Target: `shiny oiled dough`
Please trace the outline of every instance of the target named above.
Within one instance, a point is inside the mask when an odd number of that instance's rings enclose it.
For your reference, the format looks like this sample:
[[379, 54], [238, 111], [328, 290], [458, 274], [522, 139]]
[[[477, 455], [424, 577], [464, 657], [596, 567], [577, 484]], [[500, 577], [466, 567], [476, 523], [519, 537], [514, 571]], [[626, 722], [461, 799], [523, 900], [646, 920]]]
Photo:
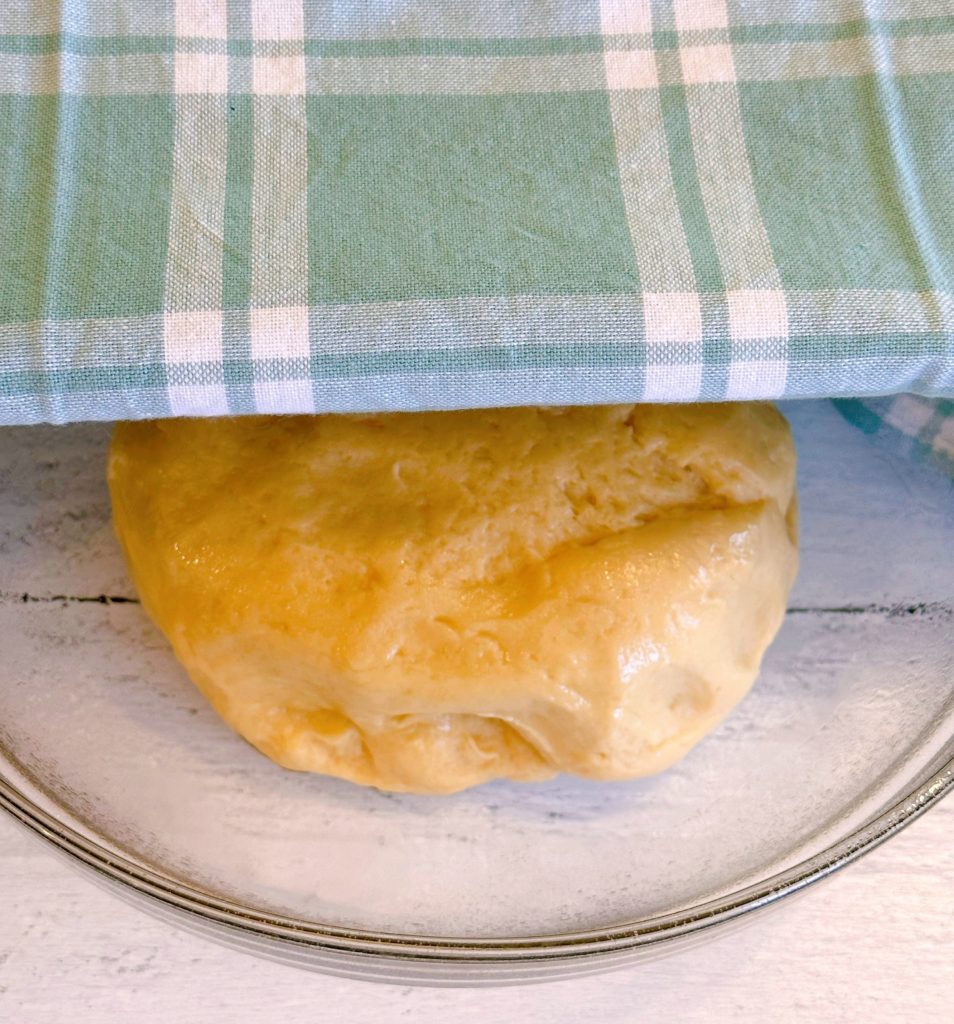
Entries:
[[623, 779], [660, 771], [683, 755], [741, 699], [756, 677], [762, 654], [780, 625], [796, 566], [793, 444], [784, 418], [770, 405], [754, 404], [545, 408], [367, 416], [260, 417], [127, 423], [116, 428], [108, 468], [116, 527], [141, 598], [197, 685], [231, 727], [278, 763], [392, 790], [448, 793], [497, 777], [536, 781], [564, 771], [599, 779]]

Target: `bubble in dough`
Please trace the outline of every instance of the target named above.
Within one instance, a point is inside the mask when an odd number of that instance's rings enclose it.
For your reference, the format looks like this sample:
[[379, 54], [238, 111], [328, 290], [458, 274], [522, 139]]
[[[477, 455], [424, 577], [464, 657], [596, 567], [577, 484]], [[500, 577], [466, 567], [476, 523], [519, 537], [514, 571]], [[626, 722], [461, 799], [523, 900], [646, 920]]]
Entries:
[[142, 601], [196, 684], [228, 724], [270, 758], [289, 768], [325, 773], [388, 790], [446, 794], [498, 777], [538, 781], [564, 771], [596, 779], [625, 779], [660, 771], [681, 757], [745, 695], [782, 618], [796, 566], [793, 442], [785, 419], [770, 404], [540, 408], [362, 416], [282, 416], [124, 423], [115, 430], [108, 469], [116, 528]]

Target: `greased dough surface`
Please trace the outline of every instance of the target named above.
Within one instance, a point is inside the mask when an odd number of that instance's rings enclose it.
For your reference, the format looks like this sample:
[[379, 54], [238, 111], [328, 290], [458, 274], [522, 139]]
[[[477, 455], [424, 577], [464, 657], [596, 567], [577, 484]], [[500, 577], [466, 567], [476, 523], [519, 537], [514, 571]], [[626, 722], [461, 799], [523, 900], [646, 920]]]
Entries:
[[500, 776], [533, 781], [564, 771], [605, 780], [657, 772], [685, 754], [748, 690], [781, 619], [798, 560], [794, 540], [794, 451], [787, 424], [774, 407], [755, 404], [522, 409], [371, 416], [261, 417], [121, 423], [114, 436], [108, 470], [116, 527], [142, 600], [193, 679], [225, 720], [264, 753], [286, 767], [326, 773], [391, 790], [448, 793]]

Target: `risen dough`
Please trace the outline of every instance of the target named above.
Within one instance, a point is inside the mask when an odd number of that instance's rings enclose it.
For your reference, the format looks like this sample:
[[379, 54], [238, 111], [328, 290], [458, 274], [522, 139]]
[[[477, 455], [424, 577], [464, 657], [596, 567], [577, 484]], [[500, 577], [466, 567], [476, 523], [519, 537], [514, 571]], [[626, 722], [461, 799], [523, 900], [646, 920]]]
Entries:
[[500, 776], [532, 781], [564, 771], [599, 779], [622, 779], [658, 771], [682, 756], [744, 696], [779, 625], [796, 568], [793, 444], [783, 416], [766, 404], [556, 408], [368, 416], [273, 417], [128, 423], [117, 427], [108, 468], [116, 526], [142, 600], [191, 676], [226, 721], [260, 750], [286, 767], [321, 772], [392, 790], [448, 793]]

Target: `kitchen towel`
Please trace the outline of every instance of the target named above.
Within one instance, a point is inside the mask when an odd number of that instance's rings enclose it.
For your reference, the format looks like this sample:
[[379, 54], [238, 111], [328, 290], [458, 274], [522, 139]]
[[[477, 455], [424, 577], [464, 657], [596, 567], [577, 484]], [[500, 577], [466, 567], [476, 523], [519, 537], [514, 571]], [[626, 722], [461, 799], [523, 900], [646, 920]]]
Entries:
[[954, 397], [954, 0], [95, 0], [8, 0], [0, 5], [0, 423], [266, 412], [389, 410], [535, 404], [891, 395]]
[[871, 399], [835, 400], [836, 406], [847, 420], [891, 449], [915, 460], [927, 461], [954, 478], [954, 401], [943, 399], [931, 400], [908, 394]]

